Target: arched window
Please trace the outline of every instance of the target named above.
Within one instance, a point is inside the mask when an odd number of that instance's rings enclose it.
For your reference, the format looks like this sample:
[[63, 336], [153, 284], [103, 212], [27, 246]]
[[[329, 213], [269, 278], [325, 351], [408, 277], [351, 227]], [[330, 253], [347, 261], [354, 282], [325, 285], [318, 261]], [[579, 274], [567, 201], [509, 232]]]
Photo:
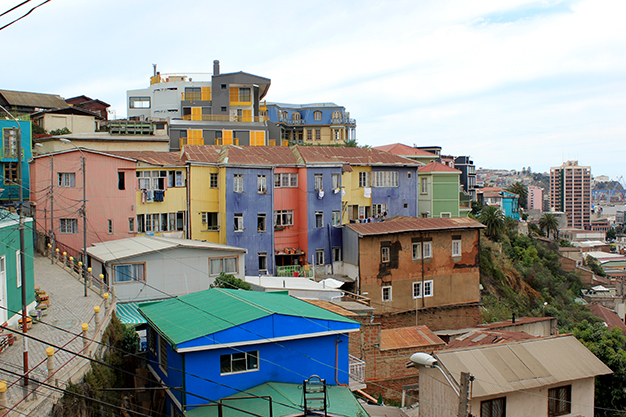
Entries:
[[292, 120], [300, 120], [301, 118], [301, 116], [299, 112], [294, 112], [292, 115]]
[[322, 112], [320, 111], [315, 111], [314, 114], [314, 120], [317, 121], [321, 121], [322, 119]]
[[288, 113], [287, 111], [283, 111], [282, 113], [282, 117], [283, 119], [287, 119], [288, 117]]
[[335, 119], [340, 119], [342, 118], [341, 113], [340, 111], [334, 111], [332, 115], [332, 119], [337, 120]]

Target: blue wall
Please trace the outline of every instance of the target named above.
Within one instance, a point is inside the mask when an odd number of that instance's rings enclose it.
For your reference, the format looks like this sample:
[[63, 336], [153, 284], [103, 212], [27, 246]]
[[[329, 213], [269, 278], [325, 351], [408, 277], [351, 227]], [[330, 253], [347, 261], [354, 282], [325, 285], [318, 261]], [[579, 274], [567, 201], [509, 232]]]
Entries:
[[[273, 123], [277, 123], [281, 120], [278, 114], [279, 110], [281, 113], [285, 111], [288, 113], [287, 118], [288, 120], [292, 120], [293, 113], [300, 113], [300, 118], [305, 121], [304, 124], [309, 125], [327, 125], [331, 124], [332, 114], [336, 111], [340, 112], [343, 119], [345, 116], [345, 111], [341, 106], [333, 107], [318, 107], [296, 108], [285, 107], [281, 108], [279, 107], [271, 106], [267, 108], [269, 121]], [[321, 111], [322, 115], [321, 120], [315, 120], [314, 115], [315, 111]]]
[[502, 208], [505, 214], [505, 216], [510, 217], [516, 220], [519, 220], [518, 203], [518, 198], [512, 193], [503, 190], [502, 195]]
[[[331, 174], [337, 174], [341, 177], [341, 167], [315, 167], [309, 166], [306, 173], [307, 177], [307, 212], [308, 248], [307, 261], [311, 263], [311, 257], [315, 254], [317, 249], [325, 249], [325, 255], [324, 253], [325, 264], [330, 264], [332, 261], [332, 247], [342, 247], [342, 235], [340, 227], [332, 227], [332, 211], [339, 211], [341, 215], [342, 206], [341, 201], [341, 191], [335, 194], [331, 187]], [[323, 174], [323, 187], [324, 195], [322, 199], [318, 199], [318, 191], [315, 190], [315, 174]], [[323, 228], [316, 228], [315, 214], [318, 210], [323, 212]]]
[[[340, 341], [337, 345], [338, 355], [338, 382], [345, 384], [349, 383], [348, 372], [348, 335], [332, 335], [327, 336], [246, 346], [241, 346], [234, 349], [228, 348], [185, 353], [185, 367], [191, 373], [201, 376], [204, 380], [187, 374], [185, 386], [188, 392], [202, 395], [214, 400], [219, 399], [270, 381], [300, 384], [312, 375], [317, 375], [326, 380], [328, 385], [335, 385], [335, 340]], [[220, 355], [252, 351], [259, 350], [259, 364], [257, 370], [233, 374], [220, 375]], [[207, 403], [188, 394], [188, 403]]]
[[[372, 187], [372, 204], [387, 204], [388, 217], [396, 216], [400, 215], [405, 216], [418, 216], [418, 195], [417, 193], [418, 175], [417, 167], [398, 167], [389, 166], [385, 167], [372, 167], [372, 178], [374, 172], [387, 171], [398, 171], [398, 187]], [[409, 171], [412, 178], [408, 178]], [[407, 209], [404, 208], [404, 204], [407, 204]]]
[[[247, 249], [248, 251], [245, 257], [245, 275], [255, 275], [259, 274], [258, 252], [267, 252], [268, 273], [272, 274], [274, 270], [274, 230], [273, 223], [274, 219], [273, 200], [273, 168], [226, 168], [226, 185], [227, 239], [227, 244]], [[244, 232], [234, 232], [234, 213], [244, 213]], [[233, 193], [234, 174], [243, 174], [243, 193]], [[261, 194], [257, 192], [257, 175], [265, 175], [267, 182], [267, 194]], [[266, 232], [257, 232], [257, 217], [258, 213], [266, 213]]]
[[[173, 350], [171, 345], [164, 339], [159, 339], [159, 336], [157, 332], [157, 355], [159, 351], [159, 342], [162, 341], [168, 343], [167, 352], [167, 359], [168, 371], [166, 376], [159, 366], [158, 356], [153, 355], [148, 349], [147, 353], [147, 361], [152, 368], [163, 381], [165, 385], [176, 387], [183, 387], [184, 380], [183, 379], [183, 356]], [[171, 392], [180, 403], [183, 399], [182, 392], [177, 390], [171, 390]], [[151, 332], [155, 331], [152, 327], [148, 326], [147, 332]]]
[[[31, 122], [27, 121], [19, 121], [22, 133], [21, 136], [21, 142], [24, 158], [22, 161], [23, 189], [24, 202], [30, 200], [30, 181], [28, 160], [32, 157], [32, 145]], [[4, 164], [10, 162], [17, 162], [18, 158], [6, 158], [1, 148], [0, 169], [0, 188], [4, 189], [0, 194], [0, 202], [5, 203], [10, 200], [17, 205], [19, 194], [19, 187], [4, 182]], [[4, 138], [3, 129], [10, 128], [16, 128], [16, 122], [12, 120], [0, 120], [0, 148], [4, 146]]]

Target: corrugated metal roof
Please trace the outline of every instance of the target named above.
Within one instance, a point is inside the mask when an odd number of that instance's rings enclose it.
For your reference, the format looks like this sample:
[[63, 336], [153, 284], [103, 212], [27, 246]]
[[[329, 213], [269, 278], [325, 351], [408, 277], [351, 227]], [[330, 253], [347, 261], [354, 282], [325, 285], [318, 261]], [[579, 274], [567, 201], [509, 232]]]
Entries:
[[272, 147], [268, 146], [250, 146], [242, 147], [227, 145], [222, 158], [228, 157], [228, 164], [255, 165], [295, 165], [298, 163], [294, 154], [289, 147], [276, 146]]
[[125, 324], [136, 325], [142, 324], [146, 323], [146, 319], [138, 312], [138, 303], [117, 303], [116, 306], [116, 314], [120, 321]]
[[475, 326], [485, 329], [496, 329], [518, 325], [519, 326], [526, 324], [536, 323], [538, 322], [555, 320], [555, 317], [520, 317], [516, 319], [514, 324], [512, 320], [506, 320], [497, 322], [482, 324]]
[[519, 342], [493, 346], [483, 346], [461, 349], [438, 351], [434, 355], [443, 365], [451, 377], [458, 382], [461, 372], [470, 372], [475, 378], [473, 385], [473, 397], [481, 397], [526, 389], [529, 389], [612, 373], [613, 372], [573, 336], [560, 336], [547, 338], [532, 339]]
[[448, 343], [448, 349], [454, 349], [464, 347], [484, 345], [493, 345], [519, 341], [522, 340], [537, 338], [539, 336], [535, 336], [519, 331], [502, 331], [480, 330], [474, 330]]
[[147, 163], [156, 165], [173, 166], [186, 164], [181, 159], [179, 152], [166, 152], [144, 151], [107, 151], [106, 153], [133, 159]]
[[446, 344], [425, 325], [417, 326], [381, 330], [380, 347], [381, 350], [387, 350], [409, 348], [415, 348], [438, 345], [442, 346]]
[[0, 90], [0, 96], [1, 94], [10, 106], [23, 106], [48, 109], [54, 109], [67, 107], [69, 105], [58, 95], [27, 92], [6, 90]]
[[[359, 324], [354, 321], [283, 293], [271, 293], [214, 288], [155, 303], [140, 304], [139, 311], [174, 345], [195, 339], [275, 314], [354, 324], [357, 329]], [[336, 326], [329, 323], [318, 328], [320, 332], [335, 330]], [[193, 317], [193, 325], [183, 324], [188, 322]]]
[[186, 239], [168, 238], [153, 236], [140, 236], [136, 237], [104, 242], [94, 244], [94, 246], [86, 249], [89, 255], [104, 262], [109, 262], [117, 260], [121, 260], [148, 253], [180, 247], [218, 250], [242, 252], [246, 252], [246, 249], [237, 247], [202, 241]]
[[611, 329], [615, 327], [619, 327], [621, 329], [622, 333], [626, 334], [626, 325], [615, 312], [611, 310], [600, 304], [590, 304], [589, 307], [592, 313], [597, 317], [604, 321], [607, 326]]
[[325, 309], [334, 313], [347, 317], [355, 317], [359, 316], [359, 314], [346, 309], [339, 306], [330, 302], [321, 300], [313, 299], [309, 299], [303, 300], [309, 303]]
[[421, 149], [398, 143], [395, 144], [385, 145], [372, 148], [379, 150], [391, 153], [402, 156], [406, 155], [415, 156], [429, 156], [437, 159], [437, 155], [427, 151]]
[[322, 146], [295, 146], [296, 151], [302, 156], [304, 162], [309, 163], [325, 163], [332, 161], [347, 163], [353, 165], [392, 165], [415, 166], [420, 166], [421, 163], [373, 148], [342, 147]]
[[461, 173], [461, 171], [438, 162], [434, 161], [422, 166], [421, 165], [418, 169], [419, 172], [442, 172]]
[[218, 162], [221, 150], [221, 146], [217, 145], [184, 145], [182, 159], [186, 161], [192, 161], [217, 164]]
[[477, 229], [484, 228], [484, 225], [470, 218], [422, 218], [398, 216], [388, 219], [383, 222], [346, 224], [346, 226], [363, 236], [399, 233], [417, 231], [430, 231], [443, 230], [466, 229]]

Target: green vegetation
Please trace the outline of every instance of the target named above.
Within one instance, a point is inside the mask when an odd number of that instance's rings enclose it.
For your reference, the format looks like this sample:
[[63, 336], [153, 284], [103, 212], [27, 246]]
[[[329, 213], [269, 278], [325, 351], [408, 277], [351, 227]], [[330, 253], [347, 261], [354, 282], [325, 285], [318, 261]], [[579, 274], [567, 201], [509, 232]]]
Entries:
[[50, 131], [50, 135], [55, 136], [63, 135], [72, 133], [68, 128], [64, 127], [64, 128]]
[[486, 226], [485, 235], [495, 241], [499, 240], [505, 226], [505, 217], [502, 211], [498, 207], [494, 206], [484, 206], [481, 211], [479, 217], [478, 215], [478, 220]]
[[527, 208], [528, 191], [526, 186], [520, 182], [516, 182], [506, 190], [519, 196], [519, 201], [518, 208]]
[[237, 289], [237, 288], [245, 290], [250, 290], [251, 288], [250, 284], [238, 278], [231, 274], [226, 274], [223, 272], [216, 278], [215, 283], [211, 284], [211, 288], [216, 288]]
[[544, 213], [544, 214], [539, 221], [539, 226], [543, 232], [547, 233], [549, 238], [552, 234], [553, 239], [558, 239], [558, 220], [554, 214], [550, 213]]
[[604, 277], [606, 277], [606, 274], [603, 269], [599, 264], [597, 260], [591, 256], [587, 256], [584, 261], [585, 264], [591, 269], [594, 274]]

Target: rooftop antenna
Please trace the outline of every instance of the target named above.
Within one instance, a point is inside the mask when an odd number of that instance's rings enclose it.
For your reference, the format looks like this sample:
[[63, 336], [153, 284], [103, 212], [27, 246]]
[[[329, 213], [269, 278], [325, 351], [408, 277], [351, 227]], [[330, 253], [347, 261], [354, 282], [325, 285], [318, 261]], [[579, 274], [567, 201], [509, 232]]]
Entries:
[[153, 64], [155, 63], [151, 64], [153, 65], [153, 76], [156, 76], [157, 74], [157, 64]]

